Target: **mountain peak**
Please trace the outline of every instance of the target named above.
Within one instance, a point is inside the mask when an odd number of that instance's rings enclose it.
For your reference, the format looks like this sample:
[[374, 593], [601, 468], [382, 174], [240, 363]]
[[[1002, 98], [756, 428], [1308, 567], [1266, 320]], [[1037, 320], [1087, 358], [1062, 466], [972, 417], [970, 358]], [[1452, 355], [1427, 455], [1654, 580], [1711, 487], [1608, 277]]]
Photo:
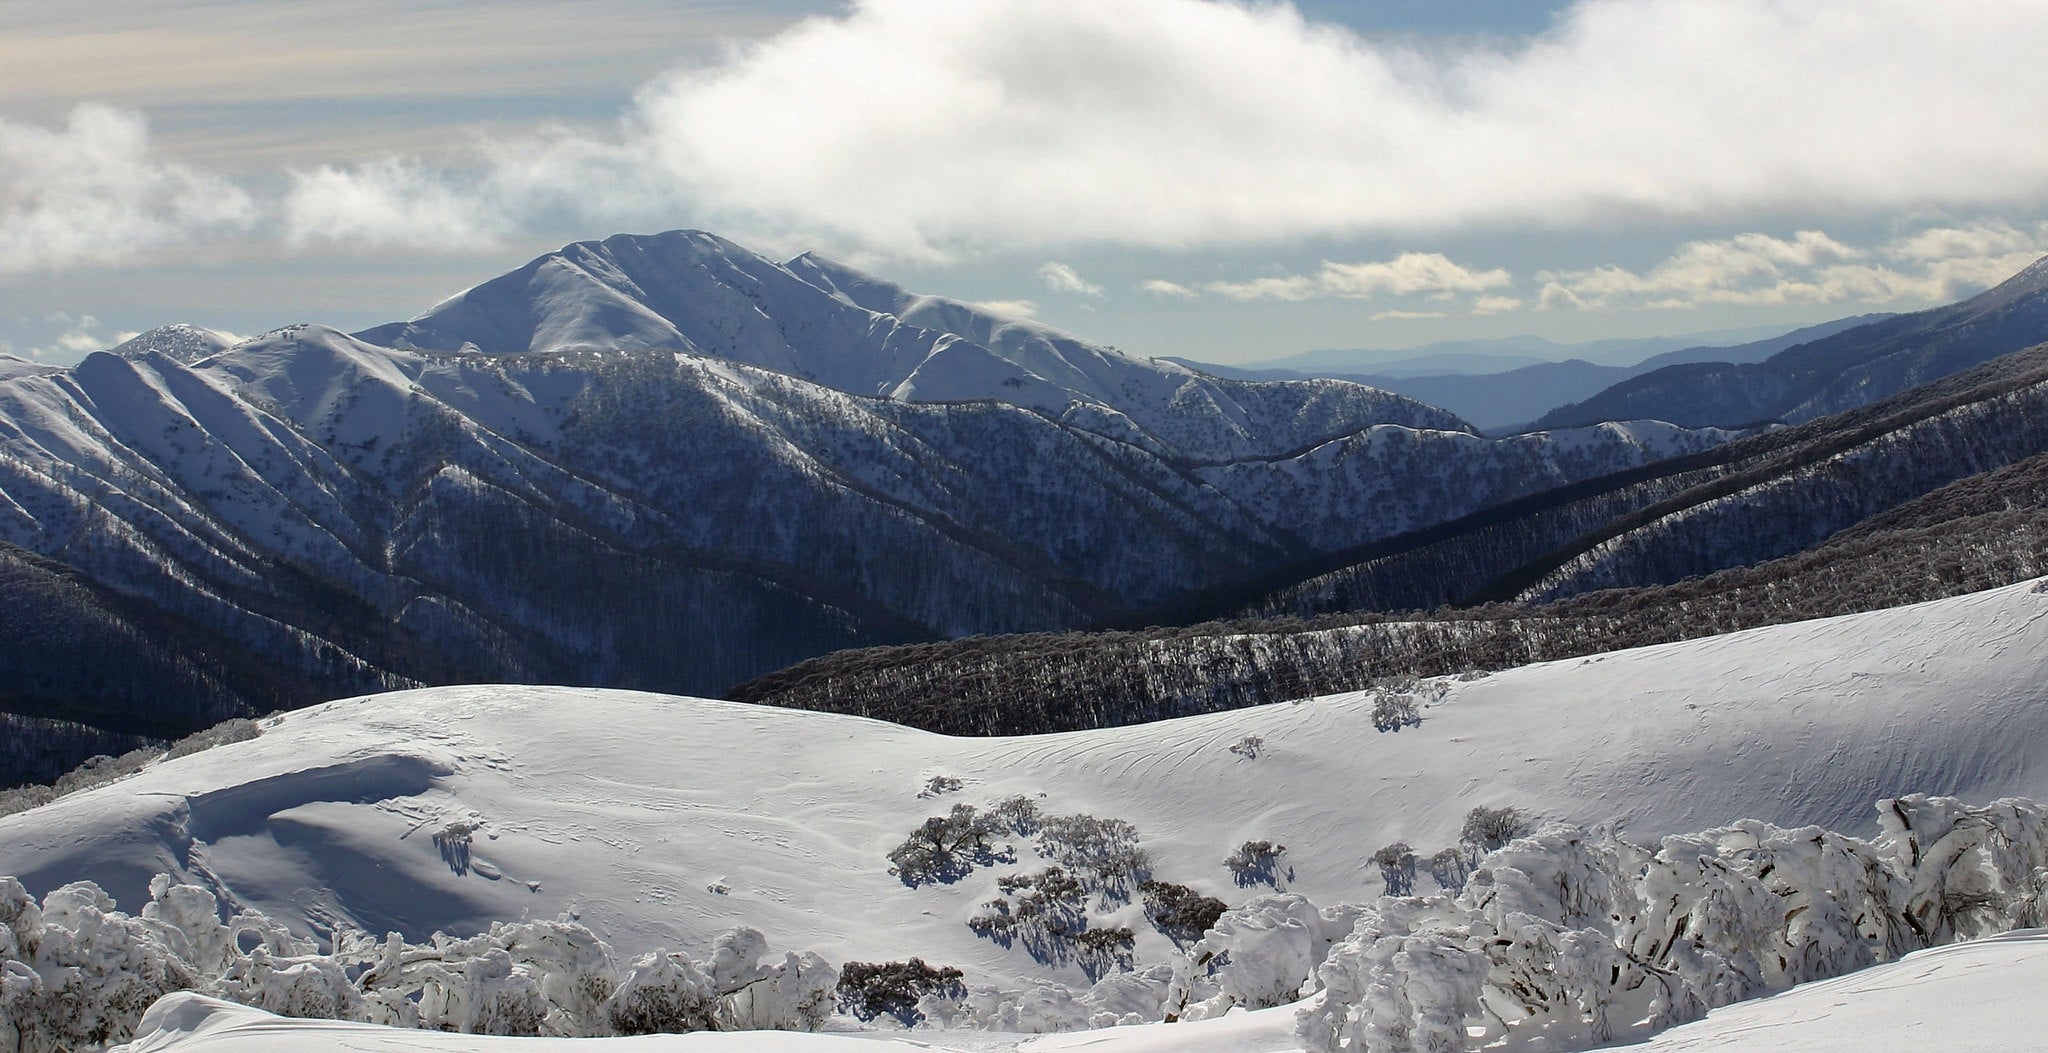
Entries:
[[189, 364], [211, 356], [231, 346], [232, 341], [220, 334], [202, 327], [182, 322], [160, 326], [140, 334], [110, 349], [110, 353], [126, 358], [138, 358], [155, 353], [185, 364]]

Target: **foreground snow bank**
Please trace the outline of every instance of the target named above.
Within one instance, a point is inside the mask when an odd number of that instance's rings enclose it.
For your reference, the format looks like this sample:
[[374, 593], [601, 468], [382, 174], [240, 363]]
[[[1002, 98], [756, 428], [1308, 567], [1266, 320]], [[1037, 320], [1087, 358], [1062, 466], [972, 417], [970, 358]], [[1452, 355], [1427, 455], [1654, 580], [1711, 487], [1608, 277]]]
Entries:
[[[1730, 1050], [1768, 1049], [1778, 1053], [1921, 1053], [1929, 1049], [1976, 1053], [2037, 1048], [2048, 1033], [2048, 931], [2032, 930], [1919, 952], [1842, 978], [1799, 986], [1783, 994], [1715, 1010], [1703, 1020], [1669, 1031], [1636, 1048], [1645, 1053], [1725, 1053]], [[177, 993], [153, 1006], [126, 1053], [687, 1053], [965, 1053], [1267, 1053], [1289, 1049], [1293, 1006], [1190, 1024], [1156, 1025], [1038, 1039], [921, 1034], [918, 1041], [814, 1035], [728, 1033], [599, 1040], [493, 1039], [284, 1018], [202, 996]]]

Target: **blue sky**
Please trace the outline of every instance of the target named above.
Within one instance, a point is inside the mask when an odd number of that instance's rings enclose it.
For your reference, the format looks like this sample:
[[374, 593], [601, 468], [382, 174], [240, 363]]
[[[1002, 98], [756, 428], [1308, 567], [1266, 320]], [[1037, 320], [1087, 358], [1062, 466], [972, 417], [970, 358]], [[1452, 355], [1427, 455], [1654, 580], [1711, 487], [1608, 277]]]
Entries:
[[1566, 340], [1801, 323], [1872, 310], [1906, 310], [1968, 294], [2048, 250], [2048, 9], [2023, 0], [1643, 0], [1228, 3], [1217, 0], [768, 0], [85, 0], [0, 8], [0, 260], [0, 350], [62, 362], [138, 329], [178, 319], [243, 334], [307, 319], [353, 328], [402, 317], [564, 242], [622, 231], [703, 226], [775, 255], [817, 248], [924, 290], [1004, 306], [1132, 351], [1238, 362], [1323, 347], [1383, 347], [1528, 333]]

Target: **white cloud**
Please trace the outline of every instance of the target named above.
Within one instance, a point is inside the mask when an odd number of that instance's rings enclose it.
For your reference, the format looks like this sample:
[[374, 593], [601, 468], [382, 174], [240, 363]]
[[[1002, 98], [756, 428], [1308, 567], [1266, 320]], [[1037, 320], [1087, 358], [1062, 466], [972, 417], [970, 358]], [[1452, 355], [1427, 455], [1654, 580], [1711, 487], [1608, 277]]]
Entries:
[[720, 64], [681, 71], [643, 90], [619, 146], [705, 207], [822, 230], [905, 252], [1098, 240], [1169, 247], [1529, 220], [1549, 224], [1641, 214], [1702, 217], [1760, 208], [1851, 212], [1925, 205], [2048, 201], [2048, 68], [2048, 6], [2028, 0], [1974, 0], [1966, 11], [1916, 0], [1580, 0], [1534, 43], [1510, 48], [1476, 42], [1427, 53], [1308, 21], [1293, 6], [1180, 0], [863, 0], [846, 13], [813, 18]]
[[0, 119], [0, 273], [15, 273], [118, 262], [146, 249], [242, 231], [256, 220], [256, 209], [248, 194], [223, 179], [156, 157], [150, 149], [146, 125], [140, 116], [89, 103], [74, 108], [65, 127], [56, 129]]
[[1144, 282], [1139, 286], [1141, 290], [1155, 295], [1186, 300], [1198, 299], [1200, 295], [1197, 291], [1185, 285], [1162, 279], [1152, 279]]
[[982, 309], [999, 314], [1028, 319], [1036, 318], [1039, 308], [1036, 302], [1026, 299], [980, 301], [972, 305]]
[[1391, 261], [1356, 263], [1323, 262], [1316, 274], [1269, 277], [1237, 282], [1222, 281], [1209, 283], [1205, 288], [1218, 295], [1238, 301], [1267, 300], [1300, 301], [1318, 298], [1370, 299], [1386, 296], [1443, 295], [1478, 292], [1512, 284], [1512, 278], [1506, 270], [1473, 271], [1438, 253], [1410, 253], [1403, 253]]
[[1448, 317], [1447, 312], [1435, 311], [1421, 311], [1397, 309], [1391, 309], [1373, 314], [1369, 320], [1376, 321], [1401, 320], [1419, 320], [1436, 319]]
[[1103, 287], [1084, 278], [1070, 265], [1050, 260], [1039, 268], [1037, 274], [1042, 283], [1055, 292], [1090, 297], [1101, 297], [1104, 292]]
[[1650, 270], [1639, 273], [1612, 264], [1573, 272], [1542, 272], [1539, 310], [1593, 310], [1630, 308], [1681, 309], [1710, 305], [1773, 306], [1846, 302], [1867, 304], [1930, 303], [1956, 299], [2006, 279], [2048, 252], [2048, 223], [2026, 233], [2001, 221], [1981, 221], [1957, 227], [1928, 228], [1873, 248], [1856, 248], [1818, 231], [1802, 231], [1787, 239], [1760, 233], [1686, 243]]
[[0, 338], [0, 352], [40, 362], [62, 365], [74, 363], [88, 354], [113, 347], [139, 334], [131, 331], [109, 331], [101, 321], [90, 314], [74, 315], [61, 311], [42, 316], [17, 316], [0, 319], [0, 327], [7, 335]]
[[1522, 309], [1525, 305], [1525, 301], [1519, 298], [1504, 296], [1482, 296], [1473, 305], [1471, 313], [1478, 315], [1488, 315], [1511, 312]]
[[318, 241], [454, 249], [488, 246], [509, 225], [492, 204], [454, 189], [446, 178], [396, 158], [385, 158], [346, 170], [328, 166], [290, 173], [291, 186], [283, 208], [286, 238], [295, 243]]

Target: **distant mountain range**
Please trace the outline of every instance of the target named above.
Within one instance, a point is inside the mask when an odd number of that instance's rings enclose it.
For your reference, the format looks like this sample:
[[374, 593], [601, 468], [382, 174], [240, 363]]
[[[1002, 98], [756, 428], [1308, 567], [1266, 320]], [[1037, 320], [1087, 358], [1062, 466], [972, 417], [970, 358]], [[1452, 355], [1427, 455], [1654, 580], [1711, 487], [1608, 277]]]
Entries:
[[[1759, 362], [1795, 345], [1893, 316], [1870, 313], [1729, 344], [1692, 343], [1710, 335], [1606, 341], [1577, 345], [1553, 344], [1533, 338], [1497, 342], [1503, 346], [1522, 347], [1527, 340], [1573, 357], [1558, 359], [1479, 354], [1460, 350], [1469, 344], [1429, 345], [1442, 350], [1364, 368], [1344, 368], [1334, 364], [1356, 360], [1335, 352], [1316, 352], [1275, 362], [1296, 362], [1293, 368], [1222, 366], [1175, 359], [1192, 367], [1221, 376], [1263, 380], [1285, 380], [1316, 376], [1350, 380], [1392, 391], [1451, 411], [1491, 434], [1529, 429], [1537, 418], [1554, 409], [1592, 397], [1613, 385], [1667, 366], [1691, 362]], [[1613, 363], [1591, 360], [1638, 354], [1646, 357]]]
[[1487, 440], [1449, 412], [1365, 385], [1326, 379], [1265, 383], [1209, 377], [943, 299], [924, 297], [811, 255], [778, 264], [709, 234], [678, 232], [575, 244], [450, 299], [417, 318], [350, 334], [295, 325], [235, 345], [187, 325], [156, 330], [64, 371], [27, 371], [0, 384], [0, 567], [33, 586], [6, 596], [0, 650], [13, 675], [0, 708], [76, 749], [80, 727], [118, 734], [171, 734], [239, 713], [412, 683], [517, 681], [707, 693], [837, 647], [1096, 625], [1322, 554], [1463, 516], [1514, 497], [1717, 445], [1731, 434], [1641, 422]]
[[1544, 428], [1642, 416], [1692, 426], [1736, 426], [1763, 421], [1800, 422], [1859, 406], [2040, 342], [2048, 322], [2048, 259], [2042, 259], [1991, 290], [1955, 304], [1884, 319], [1795, 345], [1758, 362], [1701, 362], [1668, 366], [1624, 381], [1584, 401], [1552, 410], [1536, 421]]

